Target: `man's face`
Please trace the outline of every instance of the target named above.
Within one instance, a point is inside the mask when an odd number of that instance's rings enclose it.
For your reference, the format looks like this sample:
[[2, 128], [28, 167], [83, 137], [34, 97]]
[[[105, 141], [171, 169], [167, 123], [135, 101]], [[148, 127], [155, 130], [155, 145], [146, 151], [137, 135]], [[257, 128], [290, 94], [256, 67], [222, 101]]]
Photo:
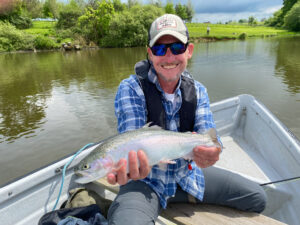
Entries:
[[[189, 44], [185, 52], [181, 54], [177, 55], [175, 55], [171, 52], [170, 48], [168, 48], [166, 54], [163, 56], [155, 56], [152, 52], [150, 48], [148, 48], [148, 52], [149, 58], [152, 62], [155, 69], [157, 73], [159, 81], [168, 82], [177, 82], [178, 81], [181, 74], [185, 69], [187, 65], [188, 61], [192, 56], [194, 46], [193, 44]], [[168, 35], [164, 36], [163, 36], [155, 43], [158, 44], [168, 44], [172, 43], [179, 42], [179, 40], [172, 36]]]

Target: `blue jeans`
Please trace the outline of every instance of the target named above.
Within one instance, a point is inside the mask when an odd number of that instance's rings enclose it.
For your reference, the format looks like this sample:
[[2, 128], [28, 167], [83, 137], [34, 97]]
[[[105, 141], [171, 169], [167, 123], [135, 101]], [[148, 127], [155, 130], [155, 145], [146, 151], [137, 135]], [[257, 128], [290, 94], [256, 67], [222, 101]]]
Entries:
[[[184, 191], [178, 186], [175, 196], [169, 199], [168, 203], [185, 203], [193, 201], [199, 204], [204, 204], [206, 203], [227, 206], [245, 211], [261, 213], [264, 209], [266, 204], [266, 195], [262, 187], [256, 183], [234, 173], [214, 167], [210, 167], [203, 170], [205, 178], [205, 189], [203, 201], [196, 199]], [[120, 187], [120, 192], [110, 207], [108, 214], [109, 225], [154, 225], [161, 209], [158, 196], [156, 194], [148, 185], [141, 181], [133, 181]]]

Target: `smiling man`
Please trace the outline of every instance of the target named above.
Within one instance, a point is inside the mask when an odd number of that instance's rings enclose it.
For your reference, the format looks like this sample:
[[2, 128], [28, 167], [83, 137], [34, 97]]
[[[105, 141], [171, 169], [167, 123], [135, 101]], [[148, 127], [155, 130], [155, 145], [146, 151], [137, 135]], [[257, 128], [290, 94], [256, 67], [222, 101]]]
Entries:
[[[177, 132], [185, 132], [189, 131], [203, 133], [212, 128], [215, 129], [215, 125], [209, 104], [209, 100], [206, 89], [200, 82], [194, 80], [186, 69], [189, 59], [193, 56], [194, 45], [189, 42], [189, 33], [184, 23], [177, 15], [166, 14], [154, 20], [149, 31], [149, 45], [147, 49], [148, 59], [137, 63], [135, 67], [136, 74], [122, 81], [118, 89], [115, 101], [115, 111], [118, 121], [118, 129], [120, 133], [139, 128], [150, 122], [163, 128]], [[168, 164], [164, 167], [154, 166], [150, 169], [147, 156], [141, 149], [137, 154], [133, 151], [129, 153], [128, 162], [125, 159], [120, 159], [118, 172], [107, 174], [107, 181], [112, 184], [120, 184], [120, 191], [110, 208], [108, 214], [109, 224], [139, 225], [154, 224], [162, 208], [166, 208], [169, 202], [185, 202], [218, 204], [253, 212], [261, 212], [265, 206], [265, 194], [260, 186], [238, 175], [211, 166], [218, 162], [221, 151], [221, 143], [218, 137], [219, 143], [215, 147], [197, 146], [193, 149], [193, 161], [188, 161], [182, 158], [175, 160], [176, 164]], [[127, 162], [129, 169], [129, 174], [126, 170]]]

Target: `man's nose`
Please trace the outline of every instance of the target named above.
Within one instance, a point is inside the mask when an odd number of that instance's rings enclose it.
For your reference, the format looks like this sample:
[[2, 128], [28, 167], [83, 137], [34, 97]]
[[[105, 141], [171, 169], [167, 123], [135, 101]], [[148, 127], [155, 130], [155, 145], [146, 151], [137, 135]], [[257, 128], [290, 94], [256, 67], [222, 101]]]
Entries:
[[169, 59], [170, 57], [170, 59], [174, 58], [174, 55], [171, 51], [169, 47], [168, 46], [167, 51], [165, 57], [167, 57]]

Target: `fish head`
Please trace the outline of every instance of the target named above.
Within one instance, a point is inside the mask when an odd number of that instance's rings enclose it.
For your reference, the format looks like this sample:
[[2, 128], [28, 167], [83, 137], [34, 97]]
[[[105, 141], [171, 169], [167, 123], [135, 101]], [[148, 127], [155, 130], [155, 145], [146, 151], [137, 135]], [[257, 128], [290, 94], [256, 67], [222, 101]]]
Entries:
[[89, 161], [84, 160], [77, 165], [74, 169], [75, 174], [80, 177], [74, 181], [81, 184], [83, 184], [88, 183], [94, 181], [103, 177], [107, 175], [106, 174], [112, 170], [113, 166], [113, 162], [111, 158], [110, 157], [106, 157], [104, 158], [100, 158], [89, 162]]

